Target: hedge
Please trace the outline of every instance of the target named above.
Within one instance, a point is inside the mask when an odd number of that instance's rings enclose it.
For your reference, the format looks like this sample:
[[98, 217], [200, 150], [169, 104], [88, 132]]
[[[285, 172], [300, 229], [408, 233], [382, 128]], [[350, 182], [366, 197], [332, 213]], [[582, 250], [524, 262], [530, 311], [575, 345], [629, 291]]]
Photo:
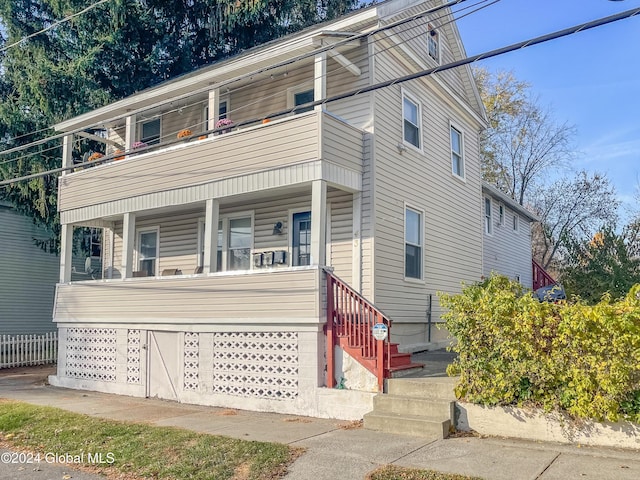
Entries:
[[590, 306], [578, 298], [556, 303], [540, 302], [518, 283], [497, 275], [478, 284], [467, 286], [458, 295], [440, 294], [441, 305], [449, 310], [443, 315], [449, 334], [458, 341], [450, 348], [459, 355], [448, 369], [448, 374], [461, 377], [455, 391], [459, 399], [485, 405], [534, 405], [548, 410], [563, 410], [576, 417], [615, 421], [621, 419], [640, 422], [640, 285], [635, 285], [624, 298], [615, 300], [606, 294], [598, 304]]

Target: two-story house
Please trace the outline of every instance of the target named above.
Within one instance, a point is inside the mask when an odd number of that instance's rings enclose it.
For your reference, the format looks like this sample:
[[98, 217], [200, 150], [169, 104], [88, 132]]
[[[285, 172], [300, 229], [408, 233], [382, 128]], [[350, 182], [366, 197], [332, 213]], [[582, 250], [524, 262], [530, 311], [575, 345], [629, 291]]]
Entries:
[[[453, 17], [440, 1], [390, 0], [248, 51], [56, 125], [57, 131], [66, 132], [63, 165], [72, 168], [70, 148], [75, 137], [103, 128], [106, 156], [60, 177], [59, 198], [63, 250], [54, 313], [60, 336], [58, 371], [49, 381], [55, 385], [210, 405], [353, 419], [371, 409], [371, 397], [383, 378], [411, 365], [399, 348], [445, 338], [447, 333], [427, 326], [440, 320], [436, 291], [456, 292], [462, 281], [474, 282], [482, 275], [482, 203], [478, 135], [486, 119], [469, 67], [461, 67], [356, 95], [348, 93], [466, 57]], [[71, 240], [77, 227], [102, 228], [102, 279], [71, 282]], [[372, 339], [372, 325], [391, 321], [390, 340]], [[338, 382], [351, 390], [333, 389]]]

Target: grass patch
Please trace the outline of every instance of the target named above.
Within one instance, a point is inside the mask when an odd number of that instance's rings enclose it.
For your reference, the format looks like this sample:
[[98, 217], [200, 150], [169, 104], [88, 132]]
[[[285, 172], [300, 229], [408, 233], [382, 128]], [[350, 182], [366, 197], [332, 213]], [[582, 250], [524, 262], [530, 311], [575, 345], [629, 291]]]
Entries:
[[[286, 468], [302, 451], [281, 444], [241, 440], [220, 436], [202, 434], [171, 427], [158, 427], [145, 424], [120, 422], [101, 419], [49, 407], [42, 407], [14, 401], [0, 401], [0, 431], [5, 444], [39, 454], [43, 463], [46, 453], [62, 455], [84, 455], [85, 462], [79, 466], [110, 476], [124, 475], [130, 477], [165, 479], [268, 480], [282, 477], [286, 472]], [[114, 463], [97, 465], [87, 461], [89, 454], [101, 454], [104, 460], [111, 453]]]
[[374, 471], [367, 476], [367, 480], [484, 480], [479, 477], [472, 477], [463, 475], [444, 473], [431, 470], [412, 469], [389, 465], [380, 468]]

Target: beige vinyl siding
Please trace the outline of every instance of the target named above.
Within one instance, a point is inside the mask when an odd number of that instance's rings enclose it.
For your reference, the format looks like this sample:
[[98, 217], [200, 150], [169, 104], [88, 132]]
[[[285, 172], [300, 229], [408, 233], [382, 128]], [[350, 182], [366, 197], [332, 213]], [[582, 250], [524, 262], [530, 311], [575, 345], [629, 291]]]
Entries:
[[[370, 82], [370, 62], [366, 43], [363, 39], [363, 45], [351, 51], [344, 53], [344, 56], [361, 70], [361, 75], [355, 76], [329, 56], [327, 62], [327, 97], [329, 98], [339, 94], [368, 86]], [[367, 93], [344, 99], [326, 104], [327, 111], [343, 119], [350, 124], [363, 129], [370, 124], [372, 117], [371, 94]]]
[[[177, 213], [141, 217], [136, 220], [136, 230], [154, 227], [160, 227], [158, 272], [168, 269], [180, 269], [184, 275], [194, 273], [198, 260], [198, 222], [205, 217], [204, 207], [196, 210], [187, 210]], [[293, 197], [285, 196], [266, 199], [258, 203], [246, 202], [220, 206], [220, 217], [224, 218], [242, 212], [253, 212], [254, 228], [253, 251], [258, 252], [281, 250], [287, 251], [287, 265], [290, 261], [290, 235], [289, 214], [291, 210], [302, 211], [311, 209], [311, 193]], [[335, 205], [332, 221], [332, 237], [337, 244], [332, 249], [331, 264], [336, 267], [336, 273], [349, 282], [351, 278], [352, 266], [351, 236], [352, 222], [352, 195], [331, 188], [328, 193], [328, 201]], [[105, 278], [116, 278], [120, 278], [120, 270], [122, 258], [122, 222], [116, 222], [115, 228], [114, 268], [112, 277], [109, 277], [109, 266], [105, 261]], [[273, 225], [279, 221], [283, 223], [283, 235], [273, 235]], [[136, 262], [133, 269], [138, 270]], [[110, 244], [105, 248], [110, 251]]]
[[[390, 31], [397, 43], [406, 46], [427, 68], [446, 64], [458, 60], [454, 55], [452, 46], [454, 32], [446, 23], [452, 18], [442, 17], [442, 10], [427, 18], [421, 18], [394, 28]], [[455, 68], [438, 73], [438, 78], [444, 81], [449, 87], [464, 96], [465, 86], [462, 76], [464, 69]], [[429, 23], [437, 30], [440, 44], [440, 62], [436, 63], [429, 55], [427, 42], [428, 28]], [[389, 24], [406, 17], [424, 12], [427, 8], [435, 6], [437, 2], [426, 2], [401, 12], [402, 14], [388, 19], [385, 23]], [[397, 46], [395, 50], [399, 53]]]
[[334, 269], [335, 274], [349, 284], [352, 284], [353, 272], [353, 244], [352, 240], [353, 232], [353, 199], [351, 194], [337, 191], [333, 191], [328, 196], [328, 200], [331, 204], [330, 249], [331, 254], [329, 263]]
[[45, 231], [36, 227], [29, 218], [23, 216], [7, 207], [0, 205], [0, 334], [34, 334], [55, 331], [55, 326], [52, 322], [52, 315], [55, 286], [59, 276], [59, 257], [45, 252], [33, 244], [33, 238], [47, 239], [48, 235]]
[[[479, 126], [473, 120], [464, 117], [433, 93], [430, 80], [416, 80], [403, 87], [421, 102], [422, 121], [421, 130], [423, 153], [409, 147], [401, 153], [397, 146], [403, 142], [402, 123], [402, 94], [399, 85], [376, 92], [375, 241], [374, 257], [375, 265], [375, 303], [397, 322], [425, 322], [429, 293], [434, 295], [434, 321], [438, 320], [440, 312], [435, 295], [436, 291], [459, 292], [461, 281], [473, 282], [479, 279], [482, 272], [482, 246], [480, 213], [480, 168], [478, 156], [477, 133]], [[423, 265], [424, 269], [424, 282], [404, 280], [404, 203], [411, 207], [424, 211]], [[463, 130], [465, 145], [465, 181], [455, 178], [451, 172], [449, 124], [452, 119]], [[376, 67], [381, 76], [399, 73], [399, 65], [387, 54], [376, 58]], [[413, 339], [414, 343], [424, 339]]]
[[251, 318], [258, 319], [300, 320], [317, 316], [319, 311], [319, 269], [307, 269], [295, 271], [285, 271], [246, 275], [220, 275], [185, 278], [137, 279], [125, 282], [82, 283], [59, 286], [54, 316], [55, 322], [95, 322], [108, 321], [141, 323], [148, 322], [192, 323]]
[[[189, 129], [195, 134], [204, 131], [203, 119], [204, 103], [200, 102], [193, 105], [189, 104], [183, 107], [179, 107], [175, 108], [169, 113], [162, 115], [161, 122], [161, 141], [168, 141], [177, 139], [177, 133], [184, 129]], [[140, 137], [141, 123], [138, 123], [138, 138]]]
[[[483, 275], [488, 276], [494, 271], [514, 279], [519, 276], [521, 284], [528, 288], [532, 288], [533, 279], [532, 274], [531, 230], [530, 221], [505, 205], [504, 225], [499, 224], [499, 201], [485, 194], [485, 198], [490, 198], [492, 202], [492, 235], [484, 234], [483, 243]], [[519, 216], [519, 231], [513, 231], [513, 215]]]
[[[130, 156], [125, 160], [99, 166], [65, 176], [61, 179], [59, 207], [61, 211], [196, 185], [226, 178], [230, 178], [289, 165], [297, 165], [323, 159], [358, 173], [362, 167], [362, 134], [360, 130], [348, 126], [332, 116], [313, 112], [270, 124], [219, 136], [212, 139], [197, 141], [156, 152]], [[335, 144], [352, 145], [338, 150], [331, 146]], [[319, 142], [319, 131], [323, 131], [323, 143]], [[329, 152], [321, 151], [324, 144]]]
[[373, 134], [365, 134], [364, 149], [363, 180], [360, 235], [361, 239], [361, 293], [367, 298], [374, 301], [373, 275], [374, 225], [374, 187], [375, 183], [373, 179], [373, 153], [375, 138]]

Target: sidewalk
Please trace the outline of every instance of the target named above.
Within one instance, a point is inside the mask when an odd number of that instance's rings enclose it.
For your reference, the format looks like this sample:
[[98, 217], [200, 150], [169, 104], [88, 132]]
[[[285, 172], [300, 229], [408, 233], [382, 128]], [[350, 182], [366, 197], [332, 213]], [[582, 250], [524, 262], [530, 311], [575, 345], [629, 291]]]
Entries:
[[[308, 449], [291, 467], [287, 480], [349, 480], [362, 479], [378, 466], [389, 464], [477, 476], [490, 480], [566, 480], [570, 479], [635, 480], [640, 478], [640, 452], [603, 448], [583, 447], [490, 438], [462, 437], [443, 440], [384, 434], [359, 428], [351, 428], [350, 422], [179, 404], [155, 399], [144, 399], [50, 387], [43, 383], [51, 368], [35, 368], [0, 371], [0, 397], [61, 408], [71, 411], [110, 419], [146, 422], [151, 424], [184, 428], [204, 433], [224, 435], [242, 439], [278, 442]], [[15, 477], [2, 470], [0, 479]], [[42, 475], [32, 475], [32, 478], [49, 478]], [[50, 478], [61, 478], [54, 473]]]

